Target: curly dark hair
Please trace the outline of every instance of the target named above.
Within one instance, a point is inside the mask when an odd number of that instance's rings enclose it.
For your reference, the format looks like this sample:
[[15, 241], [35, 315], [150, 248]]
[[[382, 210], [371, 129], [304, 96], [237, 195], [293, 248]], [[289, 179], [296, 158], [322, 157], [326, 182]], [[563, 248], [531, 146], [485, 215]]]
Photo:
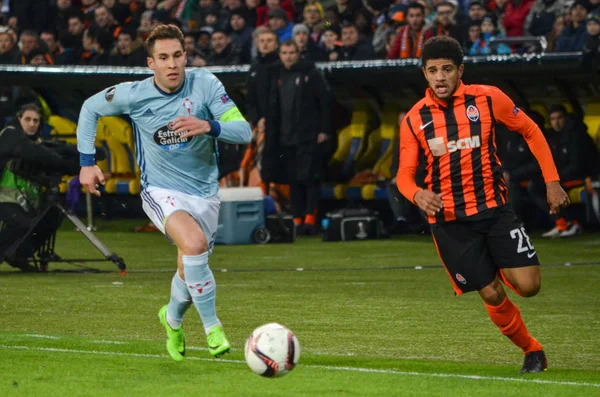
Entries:
[[422, 67], [426, 67], [427, 61], [437, 59], [449, 59], [458, 67], [463, 64], [464, 53], [462, 48], [458, 41], [453, 38], [445, 36], [436, 36], [427, 40], [424, 44], [421, 57], [422, 63]]

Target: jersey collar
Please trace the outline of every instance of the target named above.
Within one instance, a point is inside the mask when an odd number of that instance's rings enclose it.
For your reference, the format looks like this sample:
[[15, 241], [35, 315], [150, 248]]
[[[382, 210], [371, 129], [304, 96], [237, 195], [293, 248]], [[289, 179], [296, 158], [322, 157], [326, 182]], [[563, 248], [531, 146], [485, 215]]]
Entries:
[[[441, 106], [446, 107], [448, 106], [446, 101], [437, 98], [434, 94], [432, 89], [428, 87], [426, 91], [426, 95], [425, 98], [427, 106], [432, 107], [432, 106], [437, 107]], [[463, 96], [465, 92], [465, 86], [461, 80], [459, 80], [459, 84], [452, 96], [457, 97]]]
[[163, 90], [156, 84], [154, 77], [152, 79], [153, 84], [156, 89], [163, 95], [168, 96], [172, 96], [177, 94], [184, 88], [186, 81], [185, 75], [184, 74], [184, 79], [181, 86], [174, 92], [170, 93]]

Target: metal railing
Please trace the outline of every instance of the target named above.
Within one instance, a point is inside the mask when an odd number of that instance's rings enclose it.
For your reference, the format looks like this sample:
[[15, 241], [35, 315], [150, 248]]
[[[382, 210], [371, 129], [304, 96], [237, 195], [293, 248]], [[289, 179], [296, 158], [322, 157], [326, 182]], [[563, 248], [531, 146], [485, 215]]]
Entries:
[[489, 43], [490, 50], [494, 49], [501, 43], [509, 45], [512, 44], [530, 44], [535, 46], [538, 53], [545, 53], [548, 47], [548, 43], [545, 36], [517, 36], [519, 37], [514, 37], [492, 38]]

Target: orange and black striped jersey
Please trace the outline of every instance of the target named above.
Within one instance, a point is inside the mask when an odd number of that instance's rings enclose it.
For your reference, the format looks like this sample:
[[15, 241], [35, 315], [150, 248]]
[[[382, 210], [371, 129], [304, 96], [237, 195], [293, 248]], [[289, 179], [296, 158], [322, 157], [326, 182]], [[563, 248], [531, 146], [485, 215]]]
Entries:
[[427, 89], [426, 96], [409, 111], [403, 120], [400, 130], [400, 153], [397, 183], [400, 192], [414, 203], [414, 196], [421, 188], [416, 185], [414, 178], [419, 160], [420, 151], [424, 152], [427, 164], [426, 188], [442, 195], [443, 209], [434, 216], [428, 216], [429, 223], [443, 222], [468, 217], [507, 203], [507, 188], [502, 173], [502, 166], [497, 154], [495, 141], [496, 125], [501, 124], [523, 135], [540, 165], [546, 182], [559, 180], [550, 149], [539, 127], [515, 105], [509, 97], [496, 87], [480, 85], [465, 85], [461, 82], [452, 97], [446, 101], [436, 98], [431, 89]]

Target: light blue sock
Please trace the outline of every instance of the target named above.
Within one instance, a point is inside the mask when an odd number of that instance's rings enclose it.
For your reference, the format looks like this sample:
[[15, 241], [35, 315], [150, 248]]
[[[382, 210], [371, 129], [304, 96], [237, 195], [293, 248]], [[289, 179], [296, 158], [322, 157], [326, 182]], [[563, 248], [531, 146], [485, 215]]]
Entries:
[[214, 277], [212, 272], [208, 266], [208, 253], [194, 256], [183, 256], [184, 272], [188, 289], [191, 295], [192, 300], [200, 316], [207, 334], [212, 327], [221, 324], [216, 314], [215, 304], [216, 298], [216, 286]]
[[182, 323], [184, 314], [192, 303], [192, 299], [186, 283], [182, 280], [177, 271], [172, 280], [170, 301], [167, 307], [167, 323], [174, 329], [178, 329]]

